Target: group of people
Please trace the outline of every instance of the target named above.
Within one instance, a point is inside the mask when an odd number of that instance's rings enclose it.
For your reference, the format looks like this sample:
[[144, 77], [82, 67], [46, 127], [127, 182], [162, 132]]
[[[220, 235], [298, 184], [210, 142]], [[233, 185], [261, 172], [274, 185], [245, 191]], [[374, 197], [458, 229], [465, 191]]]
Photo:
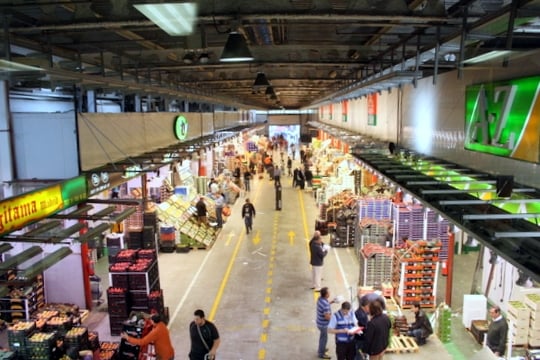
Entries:
[[[319, 330], [319, 339], [317, 353], [320, 359], [330, 359], [327, 346], [328, 333], [335, 334], [336, 342], [336, 355], [338, 360], [365, 360], [365, 354], [369, 355], [370, 360], [381, 360], [387, 347], [391, 328], [391, 321], [385, 313], [386, 305], [384, 297], [377, 292], [366, 294], [359, 298], [359, 308], [355, 311], [351, 311], [351, 303], [346, 301], [341, 304], [341, 308], [333, 314], [331, 310], [330, 292], [328, 287], [321, 287], [322, 271], [325, 258], [329, 250], [329, 246], [324, 243], [320, 231], [316, 230], [309, 243], [310, 257], [310, 264], [312, 268], [312, 282], [311, 289], [320, 292], [316, 307], [316, 323]], [[409, 327], [407, 335], [414, 337], [419, 345], [425, 344], [426, 340], [433, 332], [431, 324], [425, 313], [421, 309], [420, 303], [416, 302], [412, 304], [412, 310], [415, 315], [415, 320]]]
[[[210, 321], [205, 318], [205, 314], [203, 310], [199, 309], [194, 312], [194, 320], [189, 324], [189, 329], [191, 344], [189, 355], [189, 360], [211, 360], [216, 359], [217, 350], [220, 344], [220, 337], [217, 327]], [[121, 338], [133, 345], [144, 346], [153, 343], [156, 357], [157, 360], [173, 360], [175, 356], [175, 351], [170, 338], [169, 330], [159, 314], [153, 314], [150, 318], [152, 329], [148, 334], [141, 338], [137, 338], [130, 336], [124, 332], [121, 333]]]
[[342, 302], [340, 309], [332, 314], [331, 310], [330, 291], [326, 286], [320, 289], [320, 296], [317, 301], [317, 311], [316, 322], [319, 330], [318, 357], [322, 359], [331, 359], [327, 346], [328, 333], [335, 334], [336, 356], [338, 360], [361, 360], [365, 359], [364, 353], [368, 355], [370, 360], [381, 360], [388, 344], [391, 327], [391, 322], [388, 316], [383, 311], [385, 307], [384, 298], [380, 297], [373, 298], [366, 296], [360, 298], [360, 305], [356, 311], [352, 311], [351, 303], [347, 301]]

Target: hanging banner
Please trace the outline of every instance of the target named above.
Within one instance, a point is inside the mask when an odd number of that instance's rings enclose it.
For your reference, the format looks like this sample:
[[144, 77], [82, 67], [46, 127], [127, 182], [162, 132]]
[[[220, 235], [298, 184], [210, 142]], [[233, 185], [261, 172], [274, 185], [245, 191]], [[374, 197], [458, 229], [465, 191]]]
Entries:
[[475, 151], [537, 163], [540, 162], [540, 140], [538, 135], [540, 131], [540, 102], [538, 98], [540, 87], [540, 76], [473, 85], [466, 88], [465, 137], [464, 145], [465, 149]]
[[367, 94], [367, 99], [368, 121], [368, 125], [375, 126], [376, 126], [377, 122], [377, 98], [378, 94], [377, 93]]
[[348, 106], [348, 100], [343, 100], [341, 104], [342, 114], [342, 120], [343, 122], [347, 122]]
[[18, 196], [6, 199], [0, 202], [0, 236], [22, 228], [31, 223], [38, 221], [69, 207], [86, 200], [86, 184], [84, 176], [80, 176], [66, 181], [62, 183], [57, 184]]

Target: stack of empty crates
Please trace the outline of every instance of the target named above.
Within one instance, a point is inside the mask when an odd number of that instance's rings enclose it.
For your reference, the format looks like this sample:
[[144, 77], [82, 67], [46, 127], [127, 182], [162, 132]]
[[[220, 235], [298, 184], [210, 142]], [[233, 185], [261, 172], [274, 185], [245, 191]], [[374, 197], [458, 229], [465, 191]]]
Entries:
[[528, 346], [532, 348], [540, 347], [540, 294], [535, 293], [525, 295], [525, 305], [529, 308], [530, 312], [530, 317], [528, 339]]
[[364, 245], [360, 253], [359, 261], [360, 263], [360, 269], [359, 286], [371, 286], [379, 288], [382, 288], [382, 284], [385, 282], [391, 281], [393, 268], [392, 264], [393, 256], [393, 249], [384, 247], [384, 245], [369, 243]]
[[529, 307], [520, 301], [509, 301], [508, 303], [507, 316], [507, 320], [511, 323], [511, 328], [510, 330], [512, 334], [513, 344], [519, 346], [523, 346], [527, 344], [529, 328], [529, 323], [530, 315], [531, 311]]

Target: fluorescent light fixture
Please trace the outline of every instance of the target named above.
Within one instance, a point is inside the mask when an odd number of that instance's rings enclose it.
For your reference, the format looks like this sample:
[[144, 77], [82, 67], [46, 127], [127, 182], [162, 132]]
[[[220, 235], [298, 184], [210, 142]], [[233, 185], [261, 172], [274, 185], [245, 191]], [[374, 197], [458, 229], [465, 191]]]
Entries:
[[513, 52], [510, 50], [494, 50], [474, 57], [463, 61], [464, 64], [474, 64], [478, 63], [485, 62], [492, 60], [509, 55]]
[[4, 60], [0, 60], [0, 72], [8, 72], [29, 71], [44, 71], [41, 68], [23, 64], [11, 61]]
[[197, 15], [197, 7], [196, 3], [190, 2], [184, 3], [147, 4], [138, 4], [133, 6], [154, 23], [168, 34], [172, 36], [182, 36], [190, 34], [193, 32], [193, 25]]

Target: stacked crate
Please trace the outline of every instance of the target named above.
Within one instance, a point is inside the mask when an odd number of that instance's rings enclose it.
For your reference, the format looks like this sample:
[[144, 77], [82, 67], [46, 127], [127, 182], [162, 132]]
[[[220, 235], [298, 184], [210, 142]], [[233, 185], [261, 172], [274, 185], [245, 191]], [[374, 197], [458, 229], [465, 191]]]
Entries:
[[367, 244], [361, 249], [360, 264], [359, 286], [371, 286], [381, 288], [384, 282], [391, 280], [393, 267], [392, 264], [393, 254], [393, 250], [377, 244]]
[[8, 345], [11, 350], [16, 353], [17, 357], [21, 359], [25, 359], [29, 358], [29, 349], [27, 345], [27, 339], [35, 330], [35, 322], [26, 322], [22, 321], [17, 323], [16, 323], [8, 328]]
[[425, 238], [423, 233], [424, 231], [424, 207], [418, 204], [413, 205], [409, 206], [410, 211], [410, 217], [411, 223], [409, 235], [409, 240], [420, 240]]
[[[109, 273], [111, 287], [108, 292], [110, 322], [111, 328], [111, 334], [118, 335], [122, 330], [123, 324], [129, 315], [131, 311], [139, 311], [149, 313], [156, 310], [160, 315], [165, 316], [166, 310], [163, 304], [163, 294], [160, 288], [159, 273], [156, 251], [149, 249], [140, 249], [138, 250], [124, 250], [117, 255], [116, 259], [122, 261], [110, 266], [110, 275]], [[115, 305], [111, 307], [111, 302]]]
[[65, 344], [70, 348], [77, 349], [77, 351], [88, 350], [90, 347], [88, 332], [88, 328], [77, 326], [79, 327], [74, 327], [69, 330], [65, 335]]
[[123, 327], [123, 323], [128, 317], [130, 311], [128, 301], [128, 294], [127, 289], [124, 288], [112, 287], [107, 290], [108, 309], [111, 335], [116, 336], [120, 335], [122, 331]]
[[451, 342], [451, 316], [452, 316], [450, 307], [445, 304], [439, 308], [439, 310], [437, 336], [441, 341], [443, 343], [447, 343]]
[[405, 206], [401, 205], [397, 205], [393, 208], [394, 230], [394, 246], [403, 246], [405, 241], [409, 238], [410, 234], [411, 222], [411, 212], [409, 208]]
[[528, 342], [529, 347], [533, 348], [540, 347], [540, 294], [536, 293], [525, 295], [525, 305], [529, 308], [530, 312]]
[[36, 332], [30, 336], [27, 340], [28, 351], [29, 359], [34, 360], [49, 360], [51, 356], [53, 346], [57, 336], [55, 332], [43, 333]]
[[404, 247], [396, 253], [396, 258], [394, 262], [393, 281], [393, 285], [397, 292], [397, 302], [403, 308], [410, 308], [414, 302], [419, 302], [421, 307], [435, 307], [436, 301], [436, 281], [438, 273], [439, 265], [440, 242], [431, 242], [420, 240], [418, 241], [409, 241], [405, 242]]
[[361, 220], [367, 218], [380, 220], [387, 219], [391, 218], [392, 203], [390, 199], [384, 198], [365, 198], [358, 201], [358, 218], [361, 222]]
[[507, 319], [510, 323], [512, 325], [510, 330], [512, 334], [513, 344], [514, 345], [522, 346], [527, 344], [529, 328], [530, 310], [523, 302], [519, 301], [509, 301], [508, 304], [507, 315]]

